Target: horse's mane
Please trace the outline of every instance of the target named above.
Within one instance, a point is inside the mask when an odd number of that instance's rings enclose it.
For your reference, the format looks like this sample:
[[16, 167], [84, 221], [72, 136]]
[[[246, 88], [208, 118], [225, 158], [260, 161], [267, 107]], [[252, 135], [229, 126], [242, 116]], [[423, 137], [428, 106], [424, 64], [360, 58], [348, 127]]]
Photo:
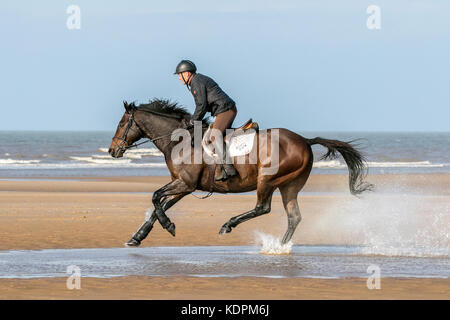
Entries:
[[[162, 99], [154, 98], [156, 99], [150, 100], [148, 104], [141, 104], [136, 107], [134, 102], [127, 104], [134, 109], [135, 107], [137, 112], [138, 110], [151, 113], [181, 120], [181, 119], [185, 119], [190, 120], [192, 116], [185, 107], [179, 106], [176, 102], [172, 102], [167, 99]], [[205, 119], [202, 123], [209, 124], [209, 119]]]
[[176, 102], [172, 102], [168, 100], [162, 99], [156, 99], [151, 100], [148, 104], [141, 104], [136, 107], [140, 110], [152, 113], [156, 113], [170, 116], [180, 118], [180, 119], [185, 118], [190, 118], [191, 114], [187, 110], [186, 108], [179, 106]]

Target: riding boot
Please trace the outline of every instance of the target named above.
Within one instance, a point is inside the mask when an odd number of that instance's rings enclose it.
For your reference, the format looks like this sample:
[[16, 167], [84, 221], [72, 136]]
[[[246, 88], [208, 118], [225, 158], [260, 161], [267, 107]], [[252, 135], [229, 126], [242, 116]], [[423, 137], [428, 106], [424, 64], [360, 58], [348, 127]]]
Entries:
[[228, 178], [233, 176], [237, 174], [237, 172], [233, 165], [229, 164], [220, 164], [220, 169], [218, 174], [216, 174], [216, 176], [215, 180], [218, 181], [226, 181]]
[[215, 179], [217, 181], [224, 181], [233, 176], [237, 174], [237, 172], [233, 165], [234, 164], [230, 164], [226, 163], [226, 155], [225, 148], [223, 153], [224, 155], [223, 163], [221, 164], [220, 165], [220, 169], [216, 170]]

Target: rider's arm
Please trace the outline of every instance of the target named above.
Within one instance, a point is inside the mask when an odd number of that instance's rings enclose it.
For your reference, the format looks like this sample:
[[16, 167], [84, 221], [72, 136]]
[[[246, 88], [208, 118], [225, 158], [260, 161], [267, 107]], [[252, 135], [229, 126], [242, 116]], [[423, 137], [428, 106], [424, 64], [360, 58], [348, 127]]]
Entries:
[[205, 115], [207, 111], [207, 104], [208, 106], [207, 95], [206, 86], [202, 83], [197, 84], [199, 85], [192, 86], [191, 91], [192, 95], [193, 94], [196, 105], [196, 108], [192, 117], [193, 122], [194, 121], [201, 121]]

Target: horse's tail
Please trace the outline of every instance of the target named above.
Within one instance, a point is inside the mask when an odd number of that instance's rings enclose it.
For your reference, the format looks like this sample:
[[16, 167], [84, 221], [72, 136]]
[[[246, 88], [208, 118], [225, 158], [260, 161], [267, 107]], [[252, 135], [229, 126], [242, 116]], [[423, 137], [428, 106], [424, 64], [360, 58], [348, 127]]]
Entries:
[[356, 195], [368, 190], [373, 190], [374, 185], [363, 181], [367, 173], [367, 168], [365, 158], [351, 143], [357, 140], [345, 142], [337, 140], [331, 140], [317, 137], [312, 139], [306, 139], [309, 145], [319, 144], [329, 149], [328, 152], [320, 158], [320, 160], [327, 159], [333, 159], [338, 157], [336, 151], [342, 155], [349, 169], [349, 186], [351, 194]]

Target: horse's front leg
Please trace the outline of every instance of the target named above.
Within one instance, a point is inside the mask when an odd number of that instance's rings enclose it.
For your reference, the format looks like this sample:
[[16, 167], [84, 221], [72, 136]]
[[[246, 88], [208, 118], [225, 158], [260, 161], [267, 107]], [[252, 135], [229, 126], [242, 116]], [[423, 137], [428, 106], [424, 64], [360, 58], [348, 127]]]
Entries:
[[182, 194], [186, 195], [194, 191], [195, 187], [188, 186], [184, 181], [180, 179], [176, 179], [171, 182], [155, 192], [154, 192], [152, 200], [155, 208], [155, 213], [159, 222], [160, 222], [161, 226], [174, 236], [175, 236], [175, 226], [170, 220], [165, 213], [161, 200], [168, 196]]
[[[154, 210], [149, 219], [144, 222], [138, 230], [132, 237], [129, 241], [124, 244], [130, 246], [139, 246], [141, 243], [148, 235], [152, 229], [155, 222], [157, 220], [156, 211]], [[182, 194], [178, 195], [167, 197], [162, 201], [163, 209], [165, 212], [167, 210], [184, 197], [187, 194]]]

